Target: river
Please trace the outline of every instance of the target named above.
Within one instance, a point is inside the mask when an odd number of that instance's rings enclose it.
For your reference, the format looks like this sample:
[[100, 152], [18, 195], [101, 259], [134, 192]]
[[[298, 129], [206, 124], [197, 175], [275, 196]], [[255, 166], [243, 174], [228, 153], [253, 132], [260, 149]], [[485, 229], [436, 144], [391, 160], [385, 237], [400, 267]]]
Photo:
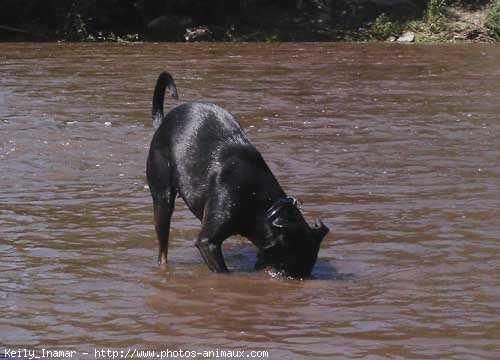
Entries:
[[[0, 344], [7, 349], [32, 349], [42, 356], [42, 349], [77, 351], [72, 358], [89, 359], [102, 356], [95, 351], [110, 349], [124, 355], [131, 349], [158, 351], [203, 351], [245, 351], [245, 355], [269, 353], [269, 359], [498, 359], [500, 355], [500, 47], [492, 45], [420, 45], [303, 43], [263, 44], [82, 44], [0, 43]], [[235, 115], [288, 194], [303, 200], [303, 213], [310, 222], [319, 215], [331, 230], [322, 245], [312, 279], [301, 281], [276, 278], [265, 272], [254, 272], [255, 249], [244, 237], [224, 242], [225, 258], [232, 272], [228, 276], [210, 273], [193, 243], [200, 224], [178, 198], [172, 222], [168, 268], [158, 267], [151, 201], [145, 177], [145, 163], [153, 131], [150, 116], [152, 92], [158, 74], [165, 69], [174, 74], [181, 99], [166, 99], [166, 110], [182, 102], [200, 99], [215, 102]]]

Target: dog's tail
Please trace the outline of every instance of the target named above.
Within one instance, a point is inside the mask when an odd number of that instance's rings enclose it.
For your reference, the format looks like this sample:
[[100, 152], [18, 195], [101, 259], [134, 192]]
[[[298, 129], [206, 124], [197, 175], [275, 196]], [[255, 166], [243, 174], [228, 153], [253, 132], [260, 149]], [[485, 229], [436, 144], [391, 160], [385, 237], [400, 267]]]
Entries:
[[155, 85], [152, 103], [152, 116], [153, 124], [156, 128], [160, 126], [164, 116], [164, 112], [163, 108], [165, 92], [166, 88], [168, 88], [171, 96], [176, 99], [178, 99], [178, 95], [175, 83], [173, 78], [168, 72], [164, 71], [159, 76]]

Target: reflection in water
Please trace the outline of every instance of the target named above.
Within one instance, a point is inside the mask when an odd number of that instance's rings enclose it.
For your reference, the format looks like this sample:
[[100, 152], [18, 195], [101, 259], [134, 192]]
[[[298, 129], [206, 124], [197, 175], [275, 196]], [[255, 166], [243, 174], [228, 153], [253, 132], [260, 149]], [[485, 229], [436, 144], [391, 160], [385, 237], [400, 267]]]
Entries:
[[[285, 359], [346, 357], [401, 358], [494, 358], [499, 354], [498, 321], [500, 315], [499, 240], [498, 222], [500, 203], [499, 173], [500, 87], [499, 48], [487, 46], [417, 46], [326, 44], [172, 44], [122, 45], [98, 44], [0, 44], [0, 114], [0, 342], [8, 347], [68, 349], [91, 353], [94, 348], [198, 350], [215, 349], [268, 350], [273, 358]], [[322, 245], [313, 281], [295, 281], [253, 272], [256, 251], [246, 239], [234, 238], [223, 244], [231, 275], [210, 274], [193, 244], [199, 224], [179, 200], [174, 213], [169, 268], [157, 268], [150, 196], [145, 181], [145, 160], [153, 130], [148, 116], [155, 77], [165, 68], [175, 75], [182, 100], [208, 99], [230, 110], [239, 120], [289, 194], [301, 198], [308, 221], [319, 215], [332, 230]], [[175, 105], [169, 98], [166, 107]]]

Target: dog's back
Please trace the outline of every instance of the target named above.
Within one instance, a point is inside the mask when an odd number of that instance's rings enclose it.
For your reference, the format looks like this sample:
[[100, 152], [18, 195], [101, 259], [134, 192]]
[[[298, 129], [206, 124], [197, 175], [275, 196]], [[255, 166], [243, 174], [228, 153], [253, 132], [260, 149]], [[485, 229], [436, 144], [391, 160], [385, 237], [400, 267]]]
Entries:
[[[163, 163], [163, 170], [168, 165], [168, 172], [171, 176], [170, 182], [184, 200], [189, 208], [201, 220], [207, 199], [217, 192], [238, 190], [240, 194], [231, 194], [232, 199], [242, 201], [251, 207], [253, 200], [246, 195], [257, 193], [256, 187], [264, 187], [270, 191], [274, 190], [278, 192], [277, 196], [284, 196], [277, 182], [256, 148], [250, 143], [236, 119], [227, 111], [214, 104], [199, 102], [189, 102], [176, 107], [169, 112], [163, 119], [153, 138], [151, 146], [153, 161]], [[265, 206], [269, 206], [268, 202], [264, 200]]]

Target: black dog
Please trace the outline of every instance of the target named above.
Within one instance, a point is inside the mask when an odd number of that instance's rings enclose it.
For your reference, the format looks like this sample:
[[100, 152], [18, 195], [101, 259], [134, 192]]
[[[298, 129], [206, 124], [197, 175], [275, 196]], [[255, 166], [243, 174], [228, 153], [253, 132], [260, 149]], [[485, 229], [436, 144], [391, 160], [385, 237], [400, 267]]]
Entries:
[[164, 117], [163, 110], [164, 95], [167, 87], [173, 97], [177, 99], [177, 91], [173, 78], [165, 71], [159, 76], [154, 90], [152, 112], [153, 121], [159, 125], [152, 140], [147, 163], [147, 176], [154, 206], [155, 228], [159, 244], [159, 261], [164, 264], [167, 259], [170, 222], [176, 195], [180, 195], [194, 215], [202, 222], [201, 230], [195, 243], [210, 270], [220, 272], [228, 272], [221, 250], [221, 243], [231, 235], [239, 234], [251, 240], [258, 248], [256, 269], [271, 267], [289, 276], [298, 277], [309, 276], [316, 261], [321, 241], [329, 229], [318, 219], [314, 228], [308, 225], [299, 210], [295, 199], [287, 197], [258, 151], [248, 140], [239, 124], [230, 113], [211, 103], [191, 102], [175, 107]]

